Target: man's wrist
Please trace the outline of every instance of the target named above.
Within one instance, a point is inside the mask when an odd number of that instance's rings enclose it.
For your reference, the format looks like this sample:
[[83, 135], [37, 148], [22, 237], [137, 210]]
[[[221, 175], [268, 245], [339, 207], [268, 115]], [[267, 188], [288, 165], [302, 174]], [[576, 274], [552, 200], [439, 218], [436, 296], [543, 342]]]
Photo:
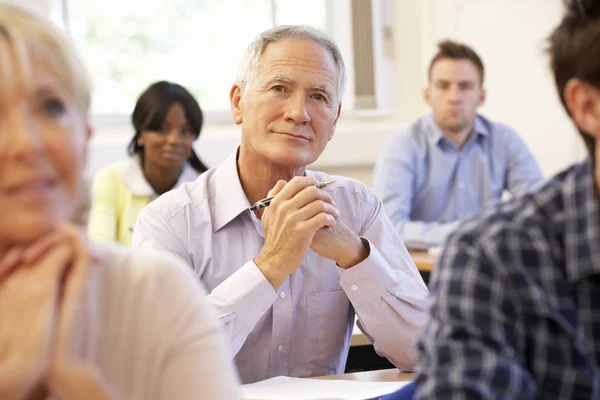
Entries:
[[364, 261], [370, 254], [370, 246], [368, 240], [358, 237], [358, 241], [354, 242], [349, 251], [342, 252], [342, 257], [336, 261], [337, 265], [341, 268], [346, 269], [350, 268]]
[[259, 270], [265, 277], [274, 289], [274, 290], [278, 290], [279, 288], [287, 278], [289, 275], [284, 272], [278, 267], [268, 258], [264, 257], [259, 254], [253, 261]]

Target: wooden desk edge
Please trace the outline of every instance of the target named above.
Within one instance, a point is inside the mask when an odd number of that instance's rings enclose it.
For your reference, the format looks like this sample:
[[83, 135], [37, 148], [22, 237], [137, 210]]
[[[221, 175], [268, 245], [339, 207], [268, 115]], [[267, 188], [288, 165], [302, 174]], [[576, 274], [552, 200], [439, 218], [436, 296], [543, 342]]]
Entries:
[[336, 375], [316, 377], [316, 379], [337, 380], [350, 380], [355, 381], [378, 382], [395, 382], [414, 381], [414, 373], [410, 372], [403, 372], [397, 369], [385, 369], [383, 370], [367, 371]]
[[350, 346], [352, 347], [357, 346], [363, 346], [372, 345], [367, 336], [362, 333], [363, 332], [357, 331], [359, 332], [354, 332], [351, 338], [351, 342]]
[[418, 270], [424, 272], [431, 272], [435, 266], [437, 259], [437, 255], [430, 254], [426, 251], [418, 250], [409, 250], [409, 253]]

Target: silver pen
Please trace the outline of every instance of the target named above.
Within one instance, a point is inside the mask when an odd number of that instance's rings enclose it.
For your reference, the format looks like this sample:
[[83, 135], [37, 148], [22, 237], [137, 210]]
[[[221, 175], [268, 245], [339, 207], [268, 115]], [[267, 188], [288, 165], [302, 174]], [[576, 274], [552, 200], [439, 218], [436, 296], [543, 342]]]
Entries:
[[[268, 207], [275, 196], [273, 196], [257, 201], [254, 205], [249, 208], [250, 211], [252, 211]], [[319, 182], [314, 186], [320, 189], [324, 188], [336, 182], [337, 181], [333, 180], [331, 181], [323, 182]]]

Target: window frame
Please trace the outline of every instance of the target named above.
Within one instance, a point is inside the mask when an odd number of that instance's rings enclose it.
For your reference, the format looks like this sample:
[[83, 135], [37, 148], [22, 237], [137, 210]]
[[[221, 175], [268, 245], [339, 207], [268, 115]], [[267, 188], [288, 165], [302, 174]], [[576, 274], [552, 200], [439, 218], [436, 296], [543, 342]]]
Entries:
[[[344, 96], [344, 105], [341, 118], [342, 121], [346, 120], [363, 119], [367, 120], [393, 117], [397, 114], [395, 110], [386, 105], [380, 105], [376, 108], [363, 110], [354, 108], [354, 84], [350, 82], [354, 75], [354, 68], [351, 56], [346, 60], [347, 84], [346, 92]], [[338, 18], [342, 18], [337, 11], [342, 7], [349, 7], [350, 0], [324, 0], [326, 13], [326, 27], [333, 39], [340, 43], [340, 35], [347, 37], [348, 33], [338, 27], [344, 24]], [[130, 113], [98, 113], [89, 115], [97, 131], [111, 131], [130, 126]], [[205, 126], [223, 127], [232, 124], [232, 119], [229, 109], [203, 109], [205, 117]], [[72, 36], [72, 17], [71, 12], [73, 3], [81, 0], [56, 0], [59, 6], [62, 17], [62, 24], [67, 35]], [[277, 7], [276, 0], [269, 0], [271, 5], [271, 22], [274, 27], [277, 23]], [[55, 5], [49, 0], [49, 13]], [[353, 39], [344, 37], [345, 44]], [[232, 76], [231, 84], [235, 83]]]

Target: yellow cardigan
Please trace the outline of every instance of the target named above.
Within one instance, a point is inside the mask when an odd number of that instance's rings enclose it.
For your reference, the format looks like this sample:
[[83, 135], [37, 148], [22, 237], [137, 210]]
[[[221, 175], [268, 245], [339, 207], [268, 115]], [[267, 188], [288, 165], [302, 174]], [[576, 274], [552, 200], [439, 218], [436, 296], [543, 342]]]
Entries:
[[[95, 242], [106, 242], [119, 243], [127, 246], [131, 244], [133, 232], [139, 212], [154, 199], [158, 197], [144, 177], [138, 156], [133, 156], [128, 160], [115, 163], [108, 166], [98, 172], [94, 179], [91, 191], [91, 209], [89, 219], [88, 231], [90, 239]], [[186, 163], [174, 189], [186, 182], [191, 182], [197, 178], [198, 174], [190, 165]]]

